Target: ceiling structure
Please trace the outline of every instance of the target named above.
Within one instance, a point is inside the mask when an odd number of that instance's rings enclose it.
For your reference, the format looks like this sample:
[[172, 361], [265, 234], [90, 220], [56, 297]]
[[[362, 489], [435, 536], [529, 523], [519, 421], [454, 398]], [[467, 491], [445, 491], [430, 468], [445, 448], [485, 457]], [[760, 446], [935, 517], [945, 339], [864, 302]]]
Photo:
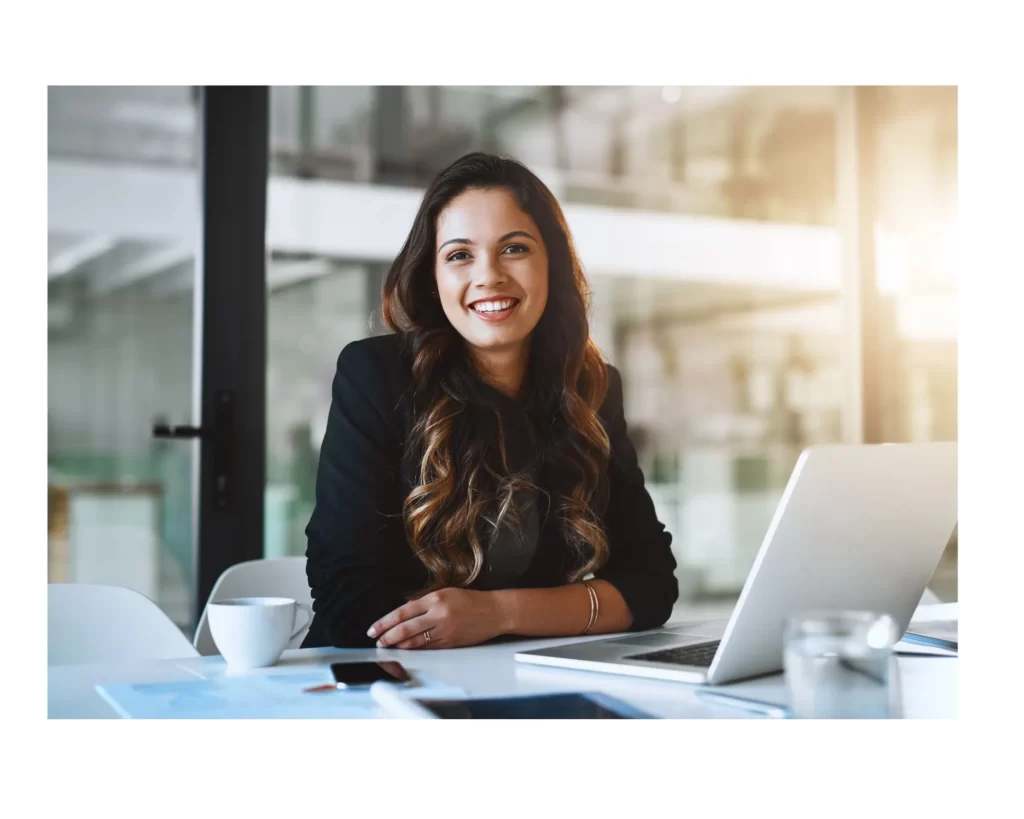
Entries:
[[[560, 200], [602, 206], [798, 224], [829, 224], [834, 217], [835, 87], [708, 87], [571, 87], [341, 87], [319, 88], [275, 87], [271, 93], [271, 168], [278, 174], [422, 187], [437, 170], [465, 151], [481, 148], [515, 154], [544, 177], [557, 178]], [[199, 94], [195, 87], [52, 87], [49, 93], [49, 156], [152, 167], [196, 168], [198, 154]], [[53, 232], [49, 238], [49, 280], [54, 298], [102, 298], [126, 288], [140, 288], [149, 298], [165, 298], [188, 292], [194, 279], [193, 251], [186, 244], [136, 241], [112, 235]], [[884, 97], [886, 117], [896, 122], [924, 113], [936, 120], [936, 151], [955, 150], [955, 89], [889, 89]], [[267, 272], [271, 289], [323, 275], [350, 259], [272, 259]], [[684, 309], [679, 300], [701, 304], [697, 290], [664, 285], [666, 294], [643, 306], [644, 315]], [[751, 294], [723, 286], [714, 303], [750, 304]], [[758, 298], [770, 303], [807, 294], [795, 292], [768, 293]]]

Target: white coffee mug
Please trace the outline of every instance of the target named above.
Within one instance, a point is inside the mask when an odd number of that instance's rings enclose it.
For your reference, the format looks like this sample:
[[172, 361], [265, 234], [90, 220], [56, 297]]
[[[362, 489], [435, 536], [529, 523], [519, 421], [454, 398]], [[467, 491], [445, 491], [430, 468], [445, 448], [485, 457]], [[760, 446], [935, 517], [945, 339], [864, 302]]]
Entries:
[[[278, 660], [290, 641], [311, 623], [313, 612], [309, 606], [289, 598], [265, 597], [249, 597], [220, 600], [209, 605], [208, 616], [212, 635], [218, 649], [229, 665], [240, 668], [259, 668], [273, 665]], [[300, 609], [309, 615], [302, 625], [295, 627], [296, 615]]]

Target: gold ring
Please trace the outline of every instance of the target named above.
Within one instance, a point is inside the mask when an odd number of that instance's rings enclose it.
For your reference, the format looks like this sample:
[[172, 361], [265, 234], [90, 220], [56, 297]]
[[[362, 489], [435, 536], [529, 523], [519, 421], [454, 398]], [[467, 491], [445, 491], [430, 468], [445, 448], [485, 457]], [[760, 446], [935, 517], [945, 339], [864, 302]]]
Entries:
[[430, 631], [429, 629], [423, 633], [425, 644], [429, 644], [431, 640]]

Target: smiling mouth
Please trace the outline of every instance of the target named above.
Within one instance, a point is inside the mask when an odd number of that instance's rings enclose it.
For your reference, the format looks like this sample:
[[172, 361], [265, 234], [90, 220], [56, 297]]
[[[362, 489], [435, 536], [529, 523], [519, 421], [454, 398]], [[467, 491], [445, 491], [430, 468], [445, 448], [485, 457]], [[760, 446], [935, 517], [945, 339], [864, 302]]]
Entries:
[[520, 303], [520, 299], [508, 298], [485, 300], [477, 301], [469, 305], [469, 309], [483, 318], [493, 320], [506, 317], [511, 314]]

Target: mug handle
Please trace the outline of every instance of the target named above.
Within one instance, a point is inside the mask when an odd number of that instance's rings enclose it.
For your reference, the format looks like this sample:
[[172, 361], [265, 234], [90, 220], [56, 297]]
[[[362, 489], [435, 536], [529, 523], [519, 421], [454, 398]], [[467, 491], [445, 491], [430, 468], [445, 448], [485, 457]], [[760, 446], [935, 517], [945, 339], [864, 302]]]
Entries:
[[301, 610], [306, 612], [308, 616], [306, 621], [300, 626], [295, 629], [289, 638], [289, 641], [293, 639], [301, 632], [309, 626], [313, 618], [313, 611], [309, 605], [296, 601], [296, 608], [297, 612]]

